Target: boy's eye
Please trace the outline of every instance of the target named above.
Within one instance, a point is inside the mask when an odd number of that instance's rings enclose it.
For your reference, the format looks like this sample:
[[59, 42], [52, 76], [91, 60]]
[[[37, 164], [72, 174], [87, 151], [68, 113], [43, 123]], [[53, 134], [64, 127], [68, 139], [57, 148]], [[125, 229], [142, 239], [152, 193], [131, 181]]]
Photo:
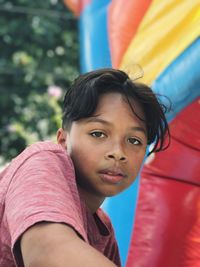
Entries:
[[92, 136], [98, 138], [104, 138], [105, 136], [105, 134], [103, 132], [99, 131], [95, 131], [89, 134]]
[[141, 141], [136, 138], [128, 138], [128, 142], [134, 145], [141, 145], [142, 144]]

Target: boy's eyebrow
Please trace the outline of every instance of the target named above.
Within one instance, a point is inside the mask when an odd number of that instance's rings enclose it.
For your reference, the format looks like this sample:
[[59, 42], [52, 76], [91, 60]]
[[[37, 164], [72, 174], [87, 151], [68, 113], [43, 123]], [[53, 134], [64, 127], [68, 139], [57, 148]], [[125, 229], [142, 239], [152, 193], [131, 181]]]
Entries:
[[98, 122], [104, 124], [110, 125], [111, 123], [107, 121], [100, 118], [95, 117], [91, 117], [86, 119], [86, 123], [93, 122]]
[[[96, 122], [108, 125], [111, 125], [111, 123], [107, 121], [97, 117], [89, 117], [91, 118], [87, 118], [85, 122], [88, 123], [92, 122]], [[132, 130], [141, 132], [145, 134], [145, 135], [147, 134], [145, 128], [144, 128], [140, 126], [135, 126], [131, 127]]]
[[146, 130], [142, 127], [138, 126], [133, 126], [135, 127], [131, 127], [132, 130], [137, 131], [144, 133], [145, 137], [147, 134]]

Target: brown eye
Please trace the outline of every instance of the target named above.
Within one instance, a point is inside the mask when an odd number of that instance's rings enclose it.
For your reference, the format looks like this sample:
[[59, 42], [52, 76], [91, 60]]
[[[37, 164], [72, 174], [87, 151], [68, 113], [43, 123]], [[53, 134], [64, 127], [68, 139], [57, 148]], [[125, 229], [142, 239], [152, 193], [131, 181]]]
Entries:
[[131, 144], [136, 145], [141, 145], [142, 144], [140, 140], [136, 138], [128, 138], [128, 142]]
[[90, 134], [90, 135], [96, 138], [104, 138], [105, 136], [105, 134], [103, 132], [99, 131], [95, 131], [91, 133]]

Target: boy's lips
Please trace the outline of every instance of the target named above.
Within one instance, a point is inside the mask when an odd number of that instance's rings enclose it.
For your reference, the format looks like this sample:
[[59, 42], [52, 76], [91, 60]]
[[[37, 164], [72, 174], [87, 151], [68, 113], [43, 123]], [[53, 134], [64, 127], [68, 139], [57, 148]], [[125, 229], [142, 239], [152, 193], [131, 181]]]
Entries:
[[99, 172], [100, 176], [103, 181], [111, 184], [117, 184], [119, 183], [127, 177], [127, 176], [122, 170], [118, 169], [105, 169], [100, 171]]

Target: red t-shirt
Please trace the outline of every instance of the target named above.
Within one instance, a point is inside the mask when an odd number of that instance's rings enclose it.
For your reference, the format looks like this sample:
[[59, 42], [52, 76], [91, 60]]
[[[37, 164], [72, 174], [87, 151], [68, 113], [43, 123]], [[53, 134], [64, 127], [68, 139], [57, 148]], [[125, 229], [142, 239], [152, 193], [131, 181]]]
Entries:
[[20, 255], [19, 242], [17, 242], [21, 236], [28, 228], [36, 223], [43, 221], [54, 222], [61, 222], [69, 225], [88, 243], [102, 253], [120, 267], [120, 261], [118, 249], [111, 223], [107, 215], [100, 209], [94, 214], [90, 213], [85, 205], [84, 201], [80, 199], [76, 183], [74, 170], [72, 162], [66, 151], [60, 145], [49, 142], [40, 142], [29, 147], [16, 158], [11, 163], [0, 175], [0, 267], [6, 267], [23, 266], [22, 260]]

